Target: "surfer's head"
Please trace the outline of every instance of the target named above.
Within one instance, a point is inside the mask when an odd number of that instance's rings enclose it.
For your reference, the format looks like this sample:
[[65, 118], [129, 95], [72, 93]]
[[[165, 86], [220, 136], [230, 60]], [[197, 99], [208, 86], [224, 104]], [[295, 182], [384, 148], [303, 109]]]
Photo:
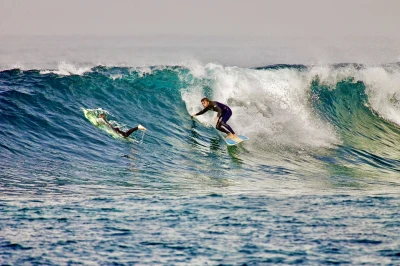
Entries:
[[204, 108], [208, 107], [208, 106], [210, 102], [210, 100], [206, 97], [202, 99], [201, 98], [201, 102]]
[[103, 113], [102, 113], [98, 116], [100, 116], [100, 118], [106, 119], [106, 115]]

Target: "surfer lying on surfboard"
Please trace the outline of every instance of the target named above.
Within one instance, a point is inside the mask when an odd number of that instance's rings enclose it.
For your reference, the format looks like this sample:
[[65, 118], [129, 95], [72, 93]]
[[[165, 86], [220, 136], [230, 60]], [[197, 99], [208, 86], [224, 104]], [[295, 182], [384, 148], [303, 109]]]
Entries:
[[96, 119], [97, 123], [109, 126], [112, 129], [116, 132], [120, 134], [125, 138], [132, 134], [134, 132], [138, 130], [147, 130], [143, 126], [139, 124], [138, 126], [130, 129], [125, 132], [121, 130], [117, 127], [114, 127], [107, 121], [106, 116], [104, 113], [102, 113], [98, 116], [100, 117]]
[[204, 108], [203, 110], [195, 114], [192, 114], [191, 117], [201, 115], [210, 110], [212, 110], [218, 113], [216, 118], [215, 119], [216, 125], [216, 129], [227, 134], [228, 134], [226, 138], [236, 138], [238, 137], [235, 133], [234, 131], [227, 123], [232, 114], [231, 110], [228, 106], [216, 101], [209, 100], [208, 98], [202, 98], [201, 102]]

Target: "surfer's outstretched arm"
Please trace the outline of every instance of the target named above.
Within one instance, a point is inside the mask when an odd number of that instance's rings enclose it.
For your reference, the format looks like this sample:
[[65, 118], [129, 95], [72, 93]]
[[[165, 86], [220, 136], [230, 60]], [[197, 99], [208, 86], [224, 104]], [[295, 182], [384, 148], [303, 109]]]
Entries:
[[212, 106], [211, 104], [210, 106], [210, 100], [207, 98], [203, 98], [201, 101], [204, 108], [203, 110], [195, 114], [192, 114], [191, 117], [192, 117], [204, 114], [205, 113], [208, 111], [213, 109], [218, 112], [218, 117], [220, 117], [221, 113], [222, 110], [218, 107], [215, 106], [214, 101]]
[[192, 116], [196, 116], [201, 115], [208, 111], [210, 109], [208, 108], [204, 108], [203, 110], [197, 113], [192, 115]]

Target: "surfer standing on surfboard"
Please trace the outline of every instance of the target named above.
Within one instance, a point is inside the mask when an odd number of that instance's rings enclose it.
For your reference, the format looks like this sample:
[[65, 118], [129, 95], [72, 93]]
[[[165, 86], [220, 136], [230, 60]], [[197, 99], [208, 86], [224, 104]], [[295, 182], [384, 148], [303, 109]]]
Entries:
[[143, 126], [139, 124], [137, 127], [132, 128], [125, 132], [121, 130], [117, 127], [114, 127], [107, 121], [106, 116], [104, 113], [102, 113], [98, 116], [100, 117], [96, 119], [97, 123], [102, 124], [108, 126], [116, 132], [120, 134], [125, 138], [132, 134], [134, 132], [138, 130], [147, 130]]
[[226, 122], [228, 121], [232, 114], [231, 110], [228, 106], [216, 101], [209, 100], [208, 98], [202, 98], [201, 102], [204, 108], [203, 110], [195, 114], [192, 114], [191, 117], [201, 115], [210, 110], [212, 110], [218, 113], [216, 118], [215, 119], [216, 125], [216, 129], [227, 134], [228, 134], [226, 138], [237, 138], [237, 136], [234, 131]]

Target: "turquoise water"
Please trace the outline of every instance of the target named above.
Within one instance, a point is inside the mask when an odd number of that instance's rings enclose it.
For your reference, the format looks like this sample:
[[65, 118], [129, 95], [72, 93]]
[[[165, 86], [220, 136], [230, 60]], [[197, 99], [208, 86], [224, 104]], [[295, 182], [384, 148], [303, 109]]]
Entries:
[[[0, 262], [6, 265], [112, 264], [257, 265], [264, 263], [279, 264], [398, 264], [400, 257], [399, 175], [400, 169], [400, 104], [400, 64], [369, 66], [346, 64], [318, 66], [294, 65], [273, 65], [256, 68], [226, 66], [214, 62], [141, 67], [118, 66], [78, 68], [64, 63], [57, 69], [8, 69], [0, 72], [0, 211]], [[237, 146], [228, 147], [212, 125], [214, 114], [207, 114], [192, 121], [190, 114], [201, 110], [200, 99], [205, 96], [226, 103], [234, 110], [229, 124], [239, 133], [251, 139]], [[103, 110], [113, 124], [125, 129], [141, 124], [148, 129], [141, 144], [141, 132], [134, 133], [130, 142], [92, 124], [85, 116], [82, 108], [96, 112]]]

